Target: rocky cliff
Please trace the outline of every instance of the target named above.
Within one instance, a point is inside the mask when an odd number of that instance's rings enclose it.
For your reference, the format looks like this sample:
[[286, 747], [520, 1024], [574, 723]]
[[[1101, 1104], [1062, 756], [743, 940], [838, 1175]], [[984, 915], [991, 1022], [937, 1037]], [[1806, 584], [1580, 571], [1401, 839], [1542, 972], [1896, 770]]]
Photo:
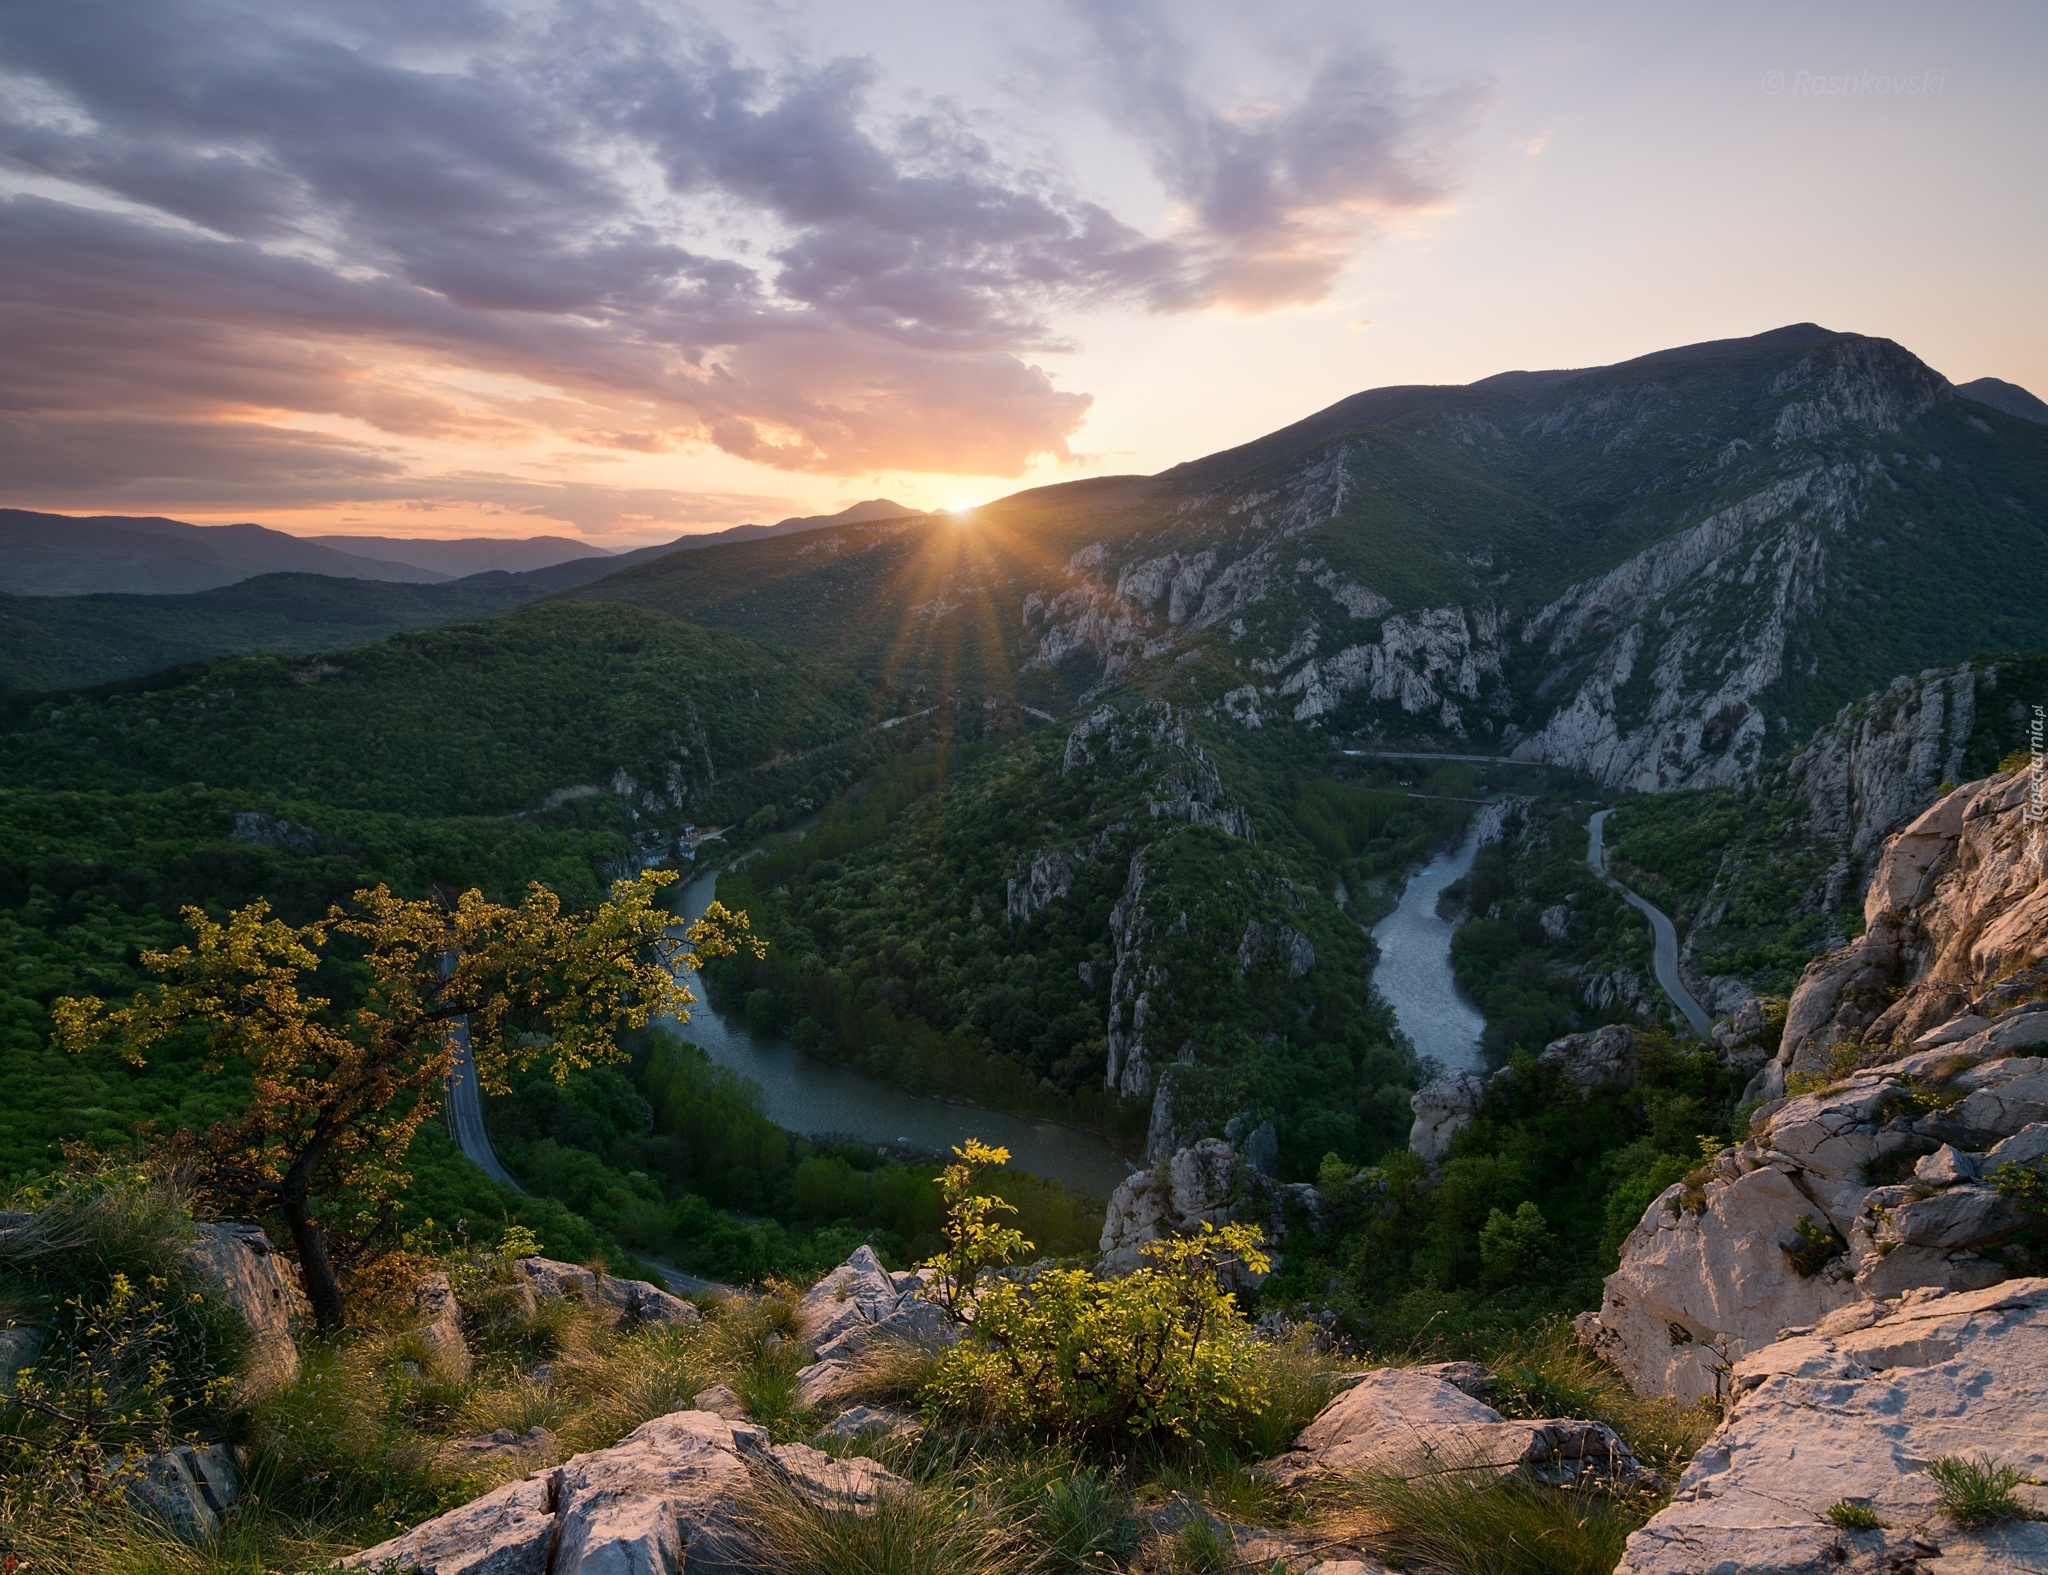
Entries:
[[1690, 1399], [1725, 1391], [1731, 1364], [1775, 1341], [1780, 1331], [1916, 1293], [1986, 1288], [2038, 1264], [2048, 1241], [2048, 898], [2043, 839], [2029, 772], [1974, 781], [1950, 793], [1885, 843], [1865, 901], [1866, 934], [1810, 965], [1791, 1001], [1779, 1054], [1756, 1077], [1751, 1135], [1657, 1198], [1625, 1245], [1599, 1311], [1582, 1319], [1581, 1333], [1644, 1389]]

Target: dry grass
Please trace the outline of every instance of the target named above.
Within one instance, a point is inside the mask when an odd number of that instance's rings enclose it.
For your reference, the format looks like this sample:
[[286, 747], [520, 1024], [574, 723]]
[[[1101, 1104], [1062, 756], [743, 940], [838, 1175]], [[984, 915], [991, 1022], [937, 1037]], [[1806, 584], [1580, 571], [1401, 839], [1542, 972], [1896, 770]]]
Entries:
[[777, 1483], [760, 1483], [738, 1513], [756, 1543], [754, 1559], [759, 1569], [791, 1575], [1008, 1575], [1022, 1567], [1025, 1556], [1019, 1516], [996, 1495], [965, 1485], [933, 1483], [882, 1496], [874, 1508], [861, 1512], [821, 1506]]
[[1327, 1485], [1319, 1494], [1319, 1526], [1365, 1542], [1402, 1567], [1438, 1575], [1609, 1575], [1621, 1556], [1627, 1537], [1653, 1513], [1658, 1501], [1640, 1495], [1623, 1497], [1552, 1488], [1520, 1476], [1488, 1481], [1486, 1473], [1457, 1471], [1415, 1478], [1361, 1477]]

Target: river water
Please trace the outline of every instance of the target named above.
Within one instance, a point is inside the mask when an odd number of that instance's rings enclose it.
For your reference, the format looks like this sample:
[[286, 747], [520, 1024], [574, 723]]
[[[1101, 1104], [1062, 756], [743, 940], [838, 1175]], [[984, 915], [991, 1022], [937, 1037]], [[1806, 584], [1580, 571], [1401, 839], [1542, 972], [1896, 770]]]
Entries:
[[1474, 826], [1457, 849], [1436, 856], [1410, 879], [1395, 910], [1372, 929], [1381, 951], [1373, 982], [1394, 1011], [1399, 1025], [1422, 1055], [1434, 1058], [1447, 1071], [1482, 1069], [1479, 1041], [1485, 1020], [1456, 989], [1450, 961], [1451, 923], [1437, 915], [1437, 902], [1444, 889], [1468, 873], [1478, 850], [1478, 830]]
[[[1010, 1149], [1014, 1168], [1058, 1180], [1089, 1194], [1105, 1198], [1134, 1168], [1097, 1136], [1055, 1123], [996, 1113], [916, 1095], [847, 1066], [803, 1054], [783, 1037], [751, 1034], [737, 1014], [721, 1014], [701, 999], [687, 1025], [669, 1024], [719, 1063], [754, 1081], [762, 1090], [764, 1115], [786, 1130], [805, 1135], [839, 1135], [881, 1145], [906, 1144], [919, 1152], [942, 1153], [971, 1136]], [[701, 918], [715, 894], [716, 869], [691, 878], [683, 891], [681, 913], [688, 922]]]

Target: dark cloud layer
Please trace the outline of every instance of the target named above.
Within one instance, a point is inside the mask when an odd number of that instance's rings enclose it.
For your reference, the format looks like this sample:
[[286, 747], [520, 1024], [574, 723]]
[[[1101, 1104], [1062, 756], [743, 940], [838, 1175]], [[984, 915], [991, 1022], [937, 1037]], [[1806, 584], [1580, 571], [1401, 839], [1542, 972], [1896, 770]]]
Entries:
[[500, 8], [477, 0], [68, 0], [0, 8], [0, 163], [27, 191], [0, 200], [0, 464], [14, 502], [127, 492], [282, 500], [409, 495], [398, 447], [319, 431], [342, 417], [391, 436], [523, 445], [571, 440], [636, 453], [703, 442], [783, 469], [846, 475], [882, 469], [1014, 475], [1036, 454], [1063, 456], [1089, 405], [1025, 359], [1058, 343], [1049, 319], [1072, 306], [1124, 302], [1159, 311], [1309, 301], [1328, 289], [1364, 218], [1431, 202], [1441, 186], [1421, 134], [1444, 120], [1445, 105], [1409, 103], [1377, 62], [1333, 56], [1289, 106], [1232, 119], [1198, 102], [1173, 34], [1142, 4], [1094, 6], [1106, 91], [1188, 216], [1171, 234], [1144, 236], [1048, 172], [1016, 165], [945, 107], [893, 118], [876, 112], [873, 64], [841, 58], [761, 68], [704, 22], [628, 0]]

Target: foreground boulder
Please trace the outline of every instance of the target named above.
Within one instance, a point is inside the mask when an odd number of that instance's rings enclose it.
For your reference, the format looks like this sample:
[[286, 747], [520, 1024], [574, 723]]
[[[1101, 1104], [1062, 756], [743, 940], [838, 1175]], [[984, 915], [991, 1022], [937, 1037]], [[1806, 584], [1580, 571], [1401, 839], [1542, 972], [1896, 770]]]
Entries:
[[[1632, 1537], [1616, 1575], [1812, 1575], [1839, 1570], [1969, 1575], [2048, 1570], [2048, 1523], [2019, 1519], [1966, 1529], [1942, 1512], [1927, 1464], [1942, 1456], [1984, 1457], [2038, 1479], [2048, 1471], [2048, 1278], [2031, 1278], [1969, 1293], [1916, 1293], [1890, 1308], [1855, 1305], [1742, 1360], [1732, 1368], [1728, 1416], [1687, 1468], [1669, 1505]], [[1844, 1503], [1874, 1512], [1883, 1529], [1843, 1530], [1830, 1523], [1829, 1509]], [[2048, 1509], [2048, 1491], [2032, 1484], [2016, 1490], [2022, 1504], [2035, 1513]]]
[[206, 1543], [219, 1534], [223, 1521], [238, 1501], [238, 1486], [232, 1459], [226, 1446], [217, 1444], [200, 1446], [180, 1445], [137, 1462], [137, 1474], [127, 1483], [126, 1494], [134, 1506], [185, 1543], [196, 1545]]
[[1493, 1478], [1519, 1474], [1555, 1485], [1568, 1485], [1590, 1475], [1632, 1485], [1655, 1480], [1607, 1424], [1574, 1419], [1508, 1420], [1478, 1397], [1495, 1382], [1492, 1373], [1469, 1361], [1370, 1371], [1326, 1407], [1297, 1438], [1293, 1450], [1257, 1468], [1263, 1477], [1285, 1487], [1298, 1487], [1323, 1476], [1368, 1474], [1403, 1477], [1458, 1472]]
[[1810, 967], [1789, 1005], [1783, 1045], [1753, 1086], [1769, 1096], [1753, 1115], [1750, 1137], [1656, 1199], [1625, 1244], [1598, 1311], [1580, 1319], [1580, 1333], [1643, 1390], [1688, 1400], [1716, 1395], [1732, 1363], [1774, 1342], [1783, 1328], [1814, 1326], [1838, 1310], [1892, 1301], [1906, 1293], [1976, 1291], [2035, 1267], [2025, 1239], [2044, 1222], [2021, 1198], [2007, 1166], [2039, 1169], [2048, 1155], [2048, 962], [2048, 890], [2021, 776], [1960, 787], [1886, 844], [1866, 902], [1867, 935]]
[[560, 1466], [505, 1486], [340, 1562], [339, 1568], [389, 1575], [676, 1575], [682, 1571], [742, 1571], [759, 1566], [758, 1554], [747, 1528], [747, 1503], [759, 1484], [773, 1484], [822, 1506], [867, 1514], [888, 1494], [908, 1490], [909, 1484], [868, 1459], [836, 1460], [806, 1445], [771, 1445], [762, 1429], [691, 1409], [650, 1420], [615, 1446], [575, 1456]]
[[310, 1322], [310, 1310], [291, 1264], [277, 1252], [260, 1226], [235, 1222], [198, 1223], [183, 1253], [190, 1268], [234, 1309], [252, 1335], [251, 1355], [236, 1389], [236, 1398], [244, 1404], [291, 1382], [299, 1374], [300, 1362], [295, 1335]]

